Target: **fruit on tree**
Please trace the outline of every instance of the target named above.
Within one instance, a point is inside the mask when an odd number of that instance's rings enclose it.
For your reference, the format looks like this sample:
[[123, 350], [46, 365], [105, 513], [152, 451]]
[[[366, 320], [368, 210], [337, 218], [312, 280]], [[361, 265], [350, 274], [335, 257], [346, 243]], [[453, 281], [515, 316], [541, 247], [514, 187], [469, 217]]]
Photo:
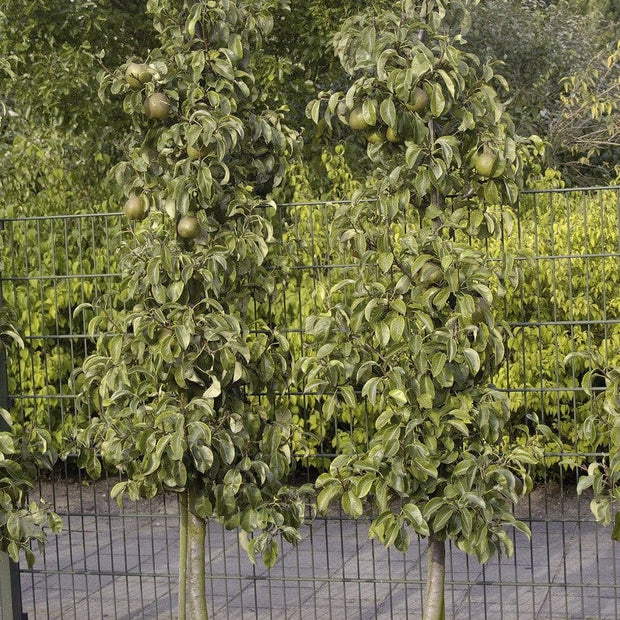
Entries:
[[386, 131], [386, 137], [389, 142], [396, 143], [402, 143], [403, 139], [401, 135], [393, 128], [392, 127], [388, 127]]
[[428, 95], [425, 90], [419, 87], [415, 87], [411, 92], [410, 95], [408, 107], [411, 111], [419, 113], [423, 111], [428, 105], [429, 101]]
[[135, 194], [131, 194], [125, 203], [124, 208], [124, 213], [128, 220], [143, 220], [146, 216], [148, 212], [148, 202], [145, 196], [139, 196]]
[[201, 228], [197, 218], [195, 216], [187, 215], [181, 218], [178, 223], [177, 227], [177, 231], [180, 237], [187, 239], [194, 239], [199, 235]]
[[125, 71], [125, 79], [130, 88], [139, 89], [146, 83], [152, 81], [152, 74], [150, 68], [147, 64], [141, 63], [130, 62]]
[[169, 98], [164, 93], [156, 92], [145, 99], [144, 104], [144, 113], [148, 118], [158, 120], [163, 120], [169, 116], [171, 109], [171, 103]]
[[372, 144], [378, 144], [384, 142], [386, 137], [381, 131], [377, 130], [375, 130], [368, 135], [368, 142]]
[[352, 129], [357, 130], [367, 130], [370, 126], [363, 117], [362, 108], [360, 105], [351, 111], [349, 118], [349, 124]]
[[488, 150], [484, 150], [475, 156], [474, 165], [476, 171], [480, 176], [487, 177], [491, 177], [495, 166], [497, 162], [497, 155]]

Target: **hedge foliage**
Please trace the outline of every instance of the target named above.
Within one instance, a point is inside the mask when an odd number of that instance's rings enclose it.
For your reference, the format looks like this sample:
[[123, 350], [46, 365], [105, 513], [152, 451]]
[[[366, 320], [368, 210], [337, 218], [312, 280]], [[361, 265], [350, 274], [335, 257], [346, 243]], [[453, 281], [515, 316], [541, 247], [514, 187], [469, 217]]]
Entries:
[[[508, 362], [493, 380], [498, 387], [511, 390], [511, 406], [521, 420], [534, 413], [560, 433], [566, 452], [590, 452], [593, 441], [579, 436], [576, 429], [592, 412], [592, 400], [580, 387], [582, 378], [589, 369], [587, 358], [576, 357], [568, 364], [562, 363], [566, 355], [585, 349], [597, 352], [608, 366], [620, 366], [620, 325], [616, 324], [620, 311], [620, 276], [617, 253], [619, 244], [617, 191], [568, 192], [560, 189], [523, 194], [515, 217], [518, 233], [511, 236], [506, 249], [520, 258], [524, 284], [517, 293], [507, 294], [504, 319], [514, 326], [508, 345]], [[27, 396], [20, 400], [22, 422], [31, 421], [48, 429], [57, 450], [80, 422], [72, 406], [68, 377], [90, 349], [83, 337], [89, 316], [85, 314], [75, 319], [72, 311], [81, 304], [93, 301], [114, 282], [118, 259], [114, 249], [121, 234], [132, 234], [119, 217], [109, 215], [57, 220], [16, 220], [4, 223], [2, 258], [5, 277], [30, 277], [4, 286], [6, 301], [17, 309], [18, 323], [25, 337], [25, 347], [9, 355], [10, 392]], [[281, 306], [271, 309], [275, 323], [289, 331], [292, 347], [303, 350], [303, 317], [309, 315], [328, 284], [338, 277], [338, 262], [344, 260], [328, 243], [326, 232], [333, 204], [309, 204], [321, 183], [331, 188], [321, 196], [326, 200], [343, 200], [361, 186], [346, 165], [345, 146], [340, 145], [323, 153], [324, 170], [309, 172], [300, 161], [292, 163], [280, 199], [294, 204], [280, 207], [281, 223], [279, 232], [290, 268]], [[325, 400], [299, 394], [299, 385], [290, 392], [289, 405], [294, 416], [313, 437], [311, 452], [328, 456], [350, 441], [363, 446], [374, 417], [364, 408], [343, 406], [331, 413]], [[549, 172], [540, 185], [561, 185], [558, 176]], [[328, 461], [318, 455], [307, 462], [321, 470]], [[563, 462], [571, 467], [580, 460], [567, 458]], [[503, 241], [495, 240], [498, 253]]]
[[[564, 363], [565, 357], [579, 351], [595, 352], [606, 366], [620, 366], [620, 279], [618, 250], [619, 246], [619, 191], [555, 192], [523, 194], [519, 206], [519, 236], [509, 241], [508, 250], [521, 255], [523, 283], [519, 293], [507, 296], [505, 318], [515, 326], [508, 344], [510, 352], [509, 362], [496, 378], [497, 386], [512, 389], [510, 405], [522, 420], [533, 411], [557, 431], [567, 453], [594, 452], [594, 438], [580, 437], [576, 429], [592, 414], [593, 400], [581, 387], [582, 378], [591, 368], [588, 356], [572, 356], [570, 363]], [[566, 458], [563, 463], [571, 466], [583, 459]], [[599, 387], [605, 387], [605, 381], [601, 378]]]

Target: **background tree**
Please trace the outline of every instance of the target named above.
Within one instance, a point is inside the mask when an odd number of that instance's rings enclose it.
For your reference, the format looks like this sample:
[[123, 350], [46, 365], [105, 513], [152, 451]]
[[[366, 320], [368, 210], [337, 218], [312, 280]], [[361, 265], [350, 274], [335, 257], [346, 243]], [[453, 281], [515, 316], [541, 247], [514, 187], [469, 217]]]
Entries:
[[521, 174], [518, 137], [497, 91], [507, 89], [506, 81], [460, 45], [469, 23], [466, 3], [404, 0], [395, 13], [387, 3], [347, 20], [334, 38], [335, 51], [353, 83], [346, 92], [324, 91], [306, 110], [317, 124], [343, 123], [367, 141], [367, 154], [375, 171], [370, 189], [357, 191], [352, 204], [340, 208], [330, 226], [330, 247], [341, 249], [337, 264], [349, 264], [341, 280], [324, 290], [319, 311], [305, 323], [315, 349], [298, 363], [298, 377], [308, 392], [323, 396], [325, 416], [345, 406], [367, 405], [373, 423], [366, 447], [351, 442], [317, 481], [319, 511], [338, 498], [344, 511], [357, 518], [371, 505], [370, 535], [403, 551], [410, 545], [409, 528], [429, 541], [425, 619], [444, 618], [443, 586], [446, 539], [485, 563], [496, 551], [512, 552], [512, 541], [503, 529], [508, 524], [528, 533], [527, 527], [512, 516], [513, 503], [532, 487], [527, 467], [540, 461], [542, 454], [526, 426], [511, 425], [508, 399], [489, 384], [503, 360], [505, 331], [497, 316], [497, 303], [517, 278], [509, 256], [499, 263], [489, 262], [482, 240], [510, 233], [510, 219], [503, 219], [499, 206], [516, 202]]
[[115, 66], [129, 55], [150, 45], [153, 37], [144, 27], [148, 25], [141, 2], [122, 3], [122, 8], [108, 1], [94, 3], [84, 0], [69, 3], [21, 2], [11, 0], [3, 4], [0, 16], [0, 56], [10, 65], [11, 73], [0, 80], [0, 100], [7, 111], [0, 125], [0, 159], [2, 166], [0, 189], [5, 216], [36, 215], [107, 210], [115, 206], [114, 201], [107, 203], [111, 188], [104, 182], [109, 166], [119, 158], [118, 146], [111, 136], [127, 127], [127, 119], [114, 107], [96, 98], [100, 51], [106, 49], [106, 61]]
[[81, 455], [79, 464], [98, 477], [103, 467], [117, 469], [126, 478], [113, 488], [113, 497], [147, 498], [170, 490], [179, 493], [181, 535], [179, 617], [206, 618], [205, 585], [205, 522], [213, 517], [229, 528], [242, 528], [241, 538], [252, 560], [260, 552], [269, 567], [275, 562], [279, 535], [294, 543], [304, 517], [306, 489], [286, 485], [293, 461], [291, 415], [281, 399], [289, 380], [291, 362], [288, 341], [270, 322], [270, 308], [280, 289], [278, 255], [271, 221], [277, 209], [265, 196], [279, 183], [298, 136], [284, 125], [279, 114], [264, 106], [254, 73], [262, 38], [271, 30], [273, 1], [208, 2], [153, 0], [147, 6], [160, 42], [147, 56], [134, 57], [115, 73], [101, 73], [102, 89], [123, 96], [123, 106], [134, 124], [123, 146], [127, 159], [115, 166], [114, 175], [126, 196], [125, 213], [128, 220], [140, 221], [122, 248], [120, 297], [112, 296], [96, 313], [89, 326], [98, 334], [97, 351], [87, 358], [75, 381], [95, 410], [91, 424], [80, 433]]
[[562, 159], [561, 169], [568, 172], [569, 177], [586, 184], [594, 179], [605, 180], [616, 180], [620, 172], [620, 41], [615, 50], [610, 55], [608, 50], [601, 51], [592, 58], [586, 68], [569, 76], [563, 80], [564, 91], [561, 97], [561, 106], [555, 118], [551, 121], [549, 129], [549, 140], [551, 147], [556, 149], [554, 159]]
[[[609, 69], [617, 75], [617, 58], [614, 67], [603, 69], [604, 63], [616, 47], [618, 29], [617, 8], [605, 2], [525, 0], [514, 2], [506, 0], [483, 0], [472, 11], [472, 28], [467, 37], [468, 48], [485, 60], [496, 59], [502, 62], [502, 73], [511, 85], [511, 109], [518, 131], [525, 136], [535, 132], [549, 142], [547, 165], [560, 169], [569, 182], [595, 185], [615, 179], [614, 165], [619, 162], [610, 160], [613, 144], [605, 159], [600, 158], [601, 152], [592, 151], [592, 145], [579, 142], [592, 132], [607, 135], [609, 127], [606, 118], [600, 116], [590, 117], [584, 124], [584, 114], [578, 114], [573, 104], [567, 107], [566, 98], [575, 82], [582, 84], [584, 75], [593, 83], [593, 68], [598, 71], [597, 87], [590, 87], [590, 95], [597, 91], [602, 97], [600, 104], [604, 106], [609, 99], [607, 89], [618, 81], [609, 75]], [[586, 111], [595, 103], [588, 97], [586, 101]]]

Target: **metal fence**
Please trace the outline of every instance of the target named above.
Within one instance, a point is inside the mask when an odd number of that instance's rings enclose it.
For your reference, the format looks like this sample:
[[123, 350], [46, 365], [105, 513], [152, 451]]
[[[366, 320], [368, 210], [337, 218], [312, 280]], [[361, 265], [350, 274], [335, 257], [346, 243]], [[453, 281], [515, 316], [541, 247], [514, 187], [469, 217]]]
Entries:
[[[535, 411], [571, 439], [575, 426], [592, 407], [579, 384], [581, 369], [562, 363], [568, 353], [588, 347], [598, 349], [607, 364], [620, 366], [620, 187], [524, 192], [517, 210], [517, 227], [508, 244], [520, 257], [525, 275], [524, 287], [506, 300], [506, 317], [513, 327], [509, 361], [495, 383], [510, 393], [516, 416]], [[174, 495], [118, 507], [108, 494], [116, 480], [88, 481], [69, 460], [53, 473], [43, 474], [33, 494], [47, 499], [64, 520], [64, 533], [51, 539], [32, 570], [20, 567], [22, 606], [28, 618], [174, 618], [176, 606], [177, 568], [177, 505]], [[17, 309], [27, 345], [23, 351], [8, 351], [9, 399], [14, 420], [34, 419], [50, 428], [57, 440], [87, 413], [77, 409], [67, 378], [90, 349], [85, 317], [72, 315], [78, 304], [92, 301], [118, 283], [116, 252], [125, 225], [116, 214], [3, 219], [2, 290], [5, 302]], [[514, 533], [515, 554], [482, 566], [453, 547], [448, 548], [446, 586], [447, 618], [619, 618], [620, 553], [607, 531], [592, 520], [587, 496], [576, 496], [577, 465], [588, 462], [575, 437], [574, 448], [551, 459], [532, 495], [517, 508], [518, 514], [532, 529], [532, 539]], [[368, 522], [351, 520], [335, 512], [304, 527], [302, 540], [296, 548], [282, 544], [282, 555], [272, 570], [249, 563], [234, 533], [210, 522], [208, 534], [208, 591], [211, 618], [419, 618], [425, 579], [425, 542], [414, 540], [406, 555], [367, 539]], [[281, 229], [294, 256], [295, 275], [282, 293], [285, 327], [291, 334], [302, 333], [304, 314], [312, 305], [312, 288], [321, 277], [336, 279], [339, 271], [325, 233], [335, 203], [282, 205], [286, 223]], [[306, 475], [333, 454], [339, 426], [346, 431], [351, 420], [336, 420], [334, 427], [317, 445]], [[310, 426], [313, 407], [300, 396], [291, 395], [291, 406]]]

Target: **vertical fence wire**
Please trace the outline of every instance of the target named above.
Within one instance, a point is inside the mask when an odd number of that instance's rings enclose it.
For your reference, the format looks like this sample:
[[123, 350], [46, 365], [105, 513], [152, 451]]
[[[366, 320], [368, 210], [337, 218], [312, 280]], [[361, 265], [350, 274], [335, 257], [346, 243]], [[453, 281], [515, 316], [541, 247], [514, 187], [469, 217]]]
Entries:
[[[516, 512], [532, 529], [532, 540], [514, 532], [515, 556], [493, 559], [484, 567], [449, 544], [447, 558], [447, 616], [462, 618], [618, 618], [618, 552], [607, 531], [594, 523], [586, 500], [574, 493], [580, 465], [587, 460], [571, 430], [592, 410], [579, 385], [583, 368], [563, 365], [566, 354], [589, 347], [603, 351], [605, 365], [620, 365], [620, 196], [618, 188], [526, 192], [521, 199], [513, 245], [524, 273], [524, 287], [505, 304], [512, 331], [504, 385], [519, 416], [531, 411], [565, 431], [570, 451], [550, 458], [531, 497]], [[115, 479], [90, 484], [71, 460], [39, 480], [36, 492], [51, 501], [65, 522], [65, 532], [50, 541], [33, 570], [21, 569], [24, 609], [33, 618], [173, 618], [176, 606], [177, 544], [177, 504], [172, 496], [118, 507], [108, 496]], [[33, 417], [57, 434], [89, 413], [77, 409], [68, 381], [71, 372], [91, 350], [87, 313], [73, 315], [79, 304], [90, 303], [117, 284], [118, 258], [115, 251], [122, 233], [119, 214], [5, 219], [2, 286], [8, 303], [18, 309], [28, 347], [9, 361], [14, 416], [20, 421]], [[419, 616], [424, 592], [426, 542], [414, 538], [406, 555], [367, 539], [368, 521], [350, 519], [335, 509], [306, 527], [299, 547], [283, 546], [279, 562], [271, 571], [247, 561], [235, 534], [214, 523], [208, 523], [208, 591], [211, 618], [414, 618]], [[327, 234], [336, 203], [323, 202], [280, 206], [282, 245], [288, 248], [291, 265], [281, 296], [281, 325], [300, 354], [310, 353], [311, 345], [303, 338], [304, 318], [316, 309], [316, 294], [340, 279], [345, 261]], [[355, 434], [358, 425], [371, 424], [367, 412], [337, 416], [329, 427], [321, 424], [320, 400], [302, 392], [285, 395], [295, 416], [320, 437], [300, 479], [311, 480], [335, 453], [338, 434]]]

